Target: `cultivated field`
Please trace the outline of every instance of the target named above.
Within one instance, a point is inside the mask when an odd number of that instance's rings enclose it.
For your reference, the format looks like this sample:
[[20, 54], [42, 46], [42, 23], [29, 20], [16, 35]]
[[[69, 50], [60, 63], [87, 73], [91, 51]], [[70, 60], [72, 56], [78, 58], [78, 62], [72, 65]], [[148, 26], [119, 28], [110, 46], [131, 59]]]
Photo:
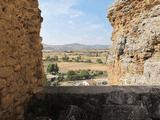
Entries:
[[[90, 86], [96, 85], [100, 85], [100, 84], [104, 85], [104, 84], [106, 85], [107, 78], [106, 59], [107, 61], [108, 52], [107, 50], [103, 50], [97, 51], [98, 50], [93, 50], [91, 51], [80, 51], [62, 52], [52, 52], [46, 51], [48, 52], [43, 52], [43, 56], [44, 66], [45, 72], [49, 79], [50, 77], [51, 79], [51, 73], [50, 75], [47, 71], [48, 66], [52, 64], [57, 64], [57, 65], [59, 69], [59, 73], [65, 74], [64, 77], [67, 77], [69, 71], [77, 71], [81, 70], [84, 72], [83, 70], [87, 71], [91, 74], [93, 73], [99, 75], [95, 75], [94, 79], [89, 79], [77, 80], [77, 79], [73, 81], [69, 79], [67, 79], [67, 82], [65, 79], [55, 83], [59, 86], [75, 86], [92, 85]], [[54, 75], [53, 76], [54, 78]]]
[[87, 60], [89, 59], [93, 61], [91, 62], [96, 62], [97, 59], [101, 59], [105, 64], [107, 57], [108, 59], [107, 55], [108, 57], [109, 50], [85, 50], [83, 51], [72, 51], [60, 52], [44, 51], [43, 54], [43, 59], [45, 59], [49, 56], [51, 57], [58, 56], [59, 60], [61, 61], [63, 56], [65, 55], [69, 56], [70, 59], [75, 58], [78, 56], [81, 56], [82, 60]]
[[93, 70], [104, 71], [108, 71], [106, 69], [106, 65], [101, 64], [89, 63], [83, 63], [69, 62], [59, 62], [58, 65], [60, 69], [61, 72], [66, 72], [70, 70], [89, 70], [87, 69]]

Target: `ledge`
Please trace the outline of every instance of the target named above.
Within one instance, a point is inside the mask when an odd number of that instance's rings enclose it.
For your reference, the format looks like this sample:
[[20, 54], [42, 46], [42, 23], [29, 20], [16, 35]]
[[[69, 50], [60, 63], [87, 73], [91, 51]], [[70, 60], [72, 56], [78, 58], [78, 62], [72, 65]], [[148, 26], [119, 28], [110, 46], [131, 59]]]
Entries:
[[131, 120], [160, 120], [160, 86], [105, 86], [103, 87], [48, 87], [40, 88], [33, 96], [28, 103], [26, 110], [26, 120], [72, 120], [74, 117], [74, 120]]
[[34, 92], [38, 93], [53, 94], [98, 94], [109, 93], [115, 91], [121, 91], [125, 93], [132, 93], [130, 92], [139, 93], [148, 93], [153, 91], [154, 90], [160, 90], [160, 86], [91, 86], [77, 87], [71, 86], [73, 87], [46, 87], [40, 88], [36, 91]]

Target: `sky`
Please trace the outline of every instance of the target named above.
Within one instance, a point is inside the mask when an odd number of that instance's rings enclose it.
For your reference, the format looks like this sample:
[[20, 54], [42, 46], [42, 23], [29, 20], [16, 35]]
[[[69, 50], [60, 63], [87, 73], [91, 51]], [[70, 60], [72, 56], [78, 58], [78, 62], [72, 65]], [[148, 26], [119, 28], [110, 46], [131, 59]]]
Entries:
[[43, 39], [43, 43], [53, 45], [61, 45], [65, 44], [78, 43], [91, 45], [96, 44], [110, 45], [111, 43], [111, 36], [112, 28], [106, 16], [107, 16], [107, 10], [112, 4], [114, 0], [39, 0], [39, 6], [42, 12], [43, 22], [42, 24], [41, 35]]

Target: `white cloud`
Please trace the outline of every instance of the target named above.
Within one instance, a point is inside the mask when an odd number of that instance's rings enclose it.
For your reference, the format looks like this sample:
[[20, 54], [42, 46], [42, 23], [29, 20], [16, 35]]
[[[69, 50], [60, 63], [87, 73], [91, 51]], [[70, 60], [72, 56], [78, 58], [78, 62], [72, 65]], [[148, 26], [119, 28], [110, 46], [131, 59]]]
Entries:
[[76, 7], [79, 3], [80, 0], [39, 0], [40, 2], [40, 7], [42, 11], [42, 15], [44, 18], [44, 22], [43, 20], [41, 34], [43, 38], [43, 42], [49, 44], [62, 44], [73, 43], [94, 44], [110, 44], [110, 42], [111, 32], [108, 31], [105, 24], [103, 23], [104, 22], [92, 14], [87, 13], [84, 11], [75, 8], [78, 8]]
[[74, 8], [74, 6], [76, 6], [78, 4], [79, 0], [47, 0], [47, 2], [42, 0], [40, 0], [41, 4], [40, 3], [40, 7], [43, 11], [42, 12], [43, 16], [57, 16], [66, 15], [72, 18], [81, 16], [82, 14], [83, 16], [83, 12]]
[[66, 23], [64, 27], [65, 28], [60, 28], [54, 29], [50, 32], [53, 32], [48, 36], [46, 40], [44, 40], [47, 44], [47, 42], [51, 44], [65, 44], [74, 43], [91, 44], [110, 44], [111, 33], [106, 31], [103, 25], [104, 24], [88, 23], [83, 23], [75, 24], [71, 19], [69, 22], [68, 20], [69, 27]]

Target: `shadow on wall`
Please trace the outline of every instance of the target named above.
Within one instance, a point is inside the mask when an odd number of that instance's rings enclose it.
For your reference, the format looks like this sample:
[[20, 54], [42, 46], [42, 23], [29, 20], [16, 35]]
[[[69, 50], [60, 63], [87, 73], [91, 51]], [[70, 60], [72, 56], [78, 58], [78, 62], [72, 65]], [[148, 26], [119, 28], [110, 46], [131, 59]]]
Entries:
[[111, 87], [73, 87], [45, 88], [33, 96], [27, 106], [26, 113], [26, 120], [107, 120], [160, 120], [160, 89], [157, 87], [115, 87], [109, 86]]

